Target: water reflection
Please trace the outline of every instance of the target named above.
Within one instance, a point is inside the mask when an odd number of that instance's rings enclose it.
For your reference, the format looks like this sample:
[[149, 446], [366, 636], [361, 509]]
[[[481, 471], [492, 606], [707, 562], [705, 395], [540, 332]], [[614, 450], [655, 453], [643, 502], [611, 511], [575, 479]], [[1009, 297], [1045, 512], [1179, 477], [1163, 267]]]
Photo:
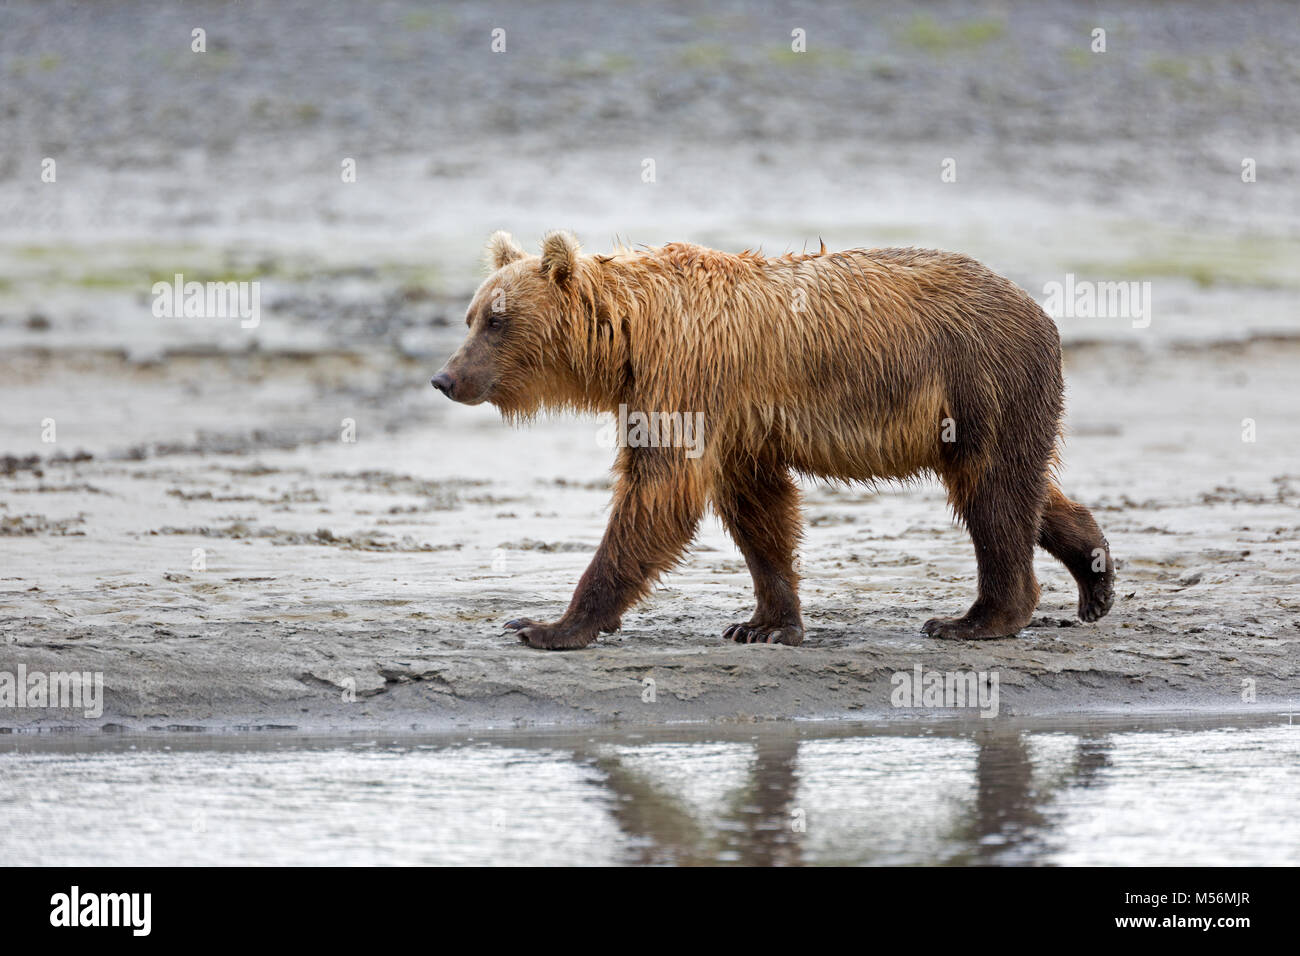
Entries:
[[612, 815], [632, 848], [628, 862], [689, 864], [736, 862], [748, 865], [941, 863], [958, 865], [1044, 862], [1051, 851], [1049, 807], [1061, 791], [1092, 786], [1109, 762], [1110, 743], [1106, 736], [1054, 734], [1050, 738], [1069, 747], [1041, 747], [1037, 761], [1031, 754], [1031, 738], [1041, 744], [1048, 736], [1014, 730], [978, 728], [945, 736], [813, 739], [759, 737], [752, 743], [745, 772], [718, 795], [713, 814], [675, 793], [671, 768], [660, 774], [637, 764], [665, 747], [603, 747], [595, 755], [578, 747], [575, 757], [592, 762], [614, 797]]
[[578, 751], [579, 759], [588, 759], [603, 775], [604, 784], [611, 794], [611, 813], [628, 842], [628, 862], [640, 864], [672, 863], [682, 865], [734, 862], [757, 865], [795, 865], [803, 863], [801, 835], [806, 831], [806, 822], [796, 813], [797, 764], [800, 742], [792, 738], [760, 739], [753, 746], [753, 758], [746, 773], [723, 793], [713, 812], [693, 806], [670, 785], [671, 778], [638, 766], [637, 748], [597, 748], [597, 753]]
[[94, 742], [9, 738], [0, 752], [0, 857], [12, 863], [233, 863], [876, 864], [1279, 864], [1300, 862], [1300, 830], [1288, 802], [1300, 784], [1300, 728], [1268, 720], [1207, 727], [1189, 723], [1053, 725], [976, 722], [919, 726], [763, 726], [756, 730], [521, 734], [383, 741], [225, 738]]
[[[1045, 756], [1036, 761], [1031, 755], [1030, 734], [990, 731], [976, 736], [978, 748], [975, 771], [975, 801], [967, 828], [959, 835], [970, 848], [948, 862], [973, 864], [1028, 863], [1044, 862], [1051, 848], [1047, 838], [1050, 826], [1048, 808], [1064, 790], [1093, 786], [1101, 771], [1109, 766], [1110, 743], [1107, 737], [1067, 736], [1060, 739], [1072, 751], [1048, 764]], [[1050, 766], [1060, 769], [1050, 774]]]

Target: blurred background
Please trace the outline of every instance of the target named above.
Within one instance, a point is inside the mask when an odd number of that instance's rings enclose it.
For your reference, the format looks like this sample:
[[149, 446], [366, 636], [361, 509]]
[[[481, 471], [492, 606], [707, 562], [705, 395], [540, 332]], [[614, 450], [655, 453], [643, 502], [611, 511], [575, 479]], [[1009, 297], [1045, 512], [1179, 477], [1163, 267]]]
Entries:
[[[172, 346], [336, 343], [357, 324], [370, 345], [411, 334], [410, 348], [424, 348], [430, 324], [460, 317], [488, 231], [506, 227], [531, 244], [548, 228], [573, 228], [593, 250], [607, 249], [616, 235], [636, 244], [688, 239], [730, 249], [761, 246], [775, 255], [825, 238], [829, 246], [920, 244], [957, 248], [985, 259], [1038, 295], [1044, 282], [1069, 271], [1092, 278], [1159, 280], [1164, 319], [1139, 339], [1192, 334], [1202, 323], [1239, 336], [1294, 320], [1284, 303], [1295, 284], [1297, 65], [1288, 3], [1167, 3], [1121, 12], [1088, 3], [924, 3], [902, 11], [889, 4], [724, 4], [632, 3], [606, 7], [561, 2], [540, 4], [378, 3], [3, 3], [0, 23], [3, 217], [6, 336], [16, 344], [49, 344], [73, 324], [54, 296], [93, 301], [77, 339], [145, 354]], [[186, 268], [202, 277], [257, 277], [267, 283], [275, 317], [253, 336], [187, 325], [132, 327], [133, 299], [145, 282]], [[1125, 330], [1066, 326], [1067, 339]], [[57, 161], [57, 183], [42, 182], [44, 159]], [[1257, 164], [1256, 182], [1242, 183], [1243, 159]], [[941, 181], [941, 164], [952, 159], [957, 181]], [[205, 52], [193, 52], [193, 30], [205, 31]], [[355, 182], [344, 182], [340, 166], [355, 161]], [[341, 317], [362, 302], [376, 315]]]

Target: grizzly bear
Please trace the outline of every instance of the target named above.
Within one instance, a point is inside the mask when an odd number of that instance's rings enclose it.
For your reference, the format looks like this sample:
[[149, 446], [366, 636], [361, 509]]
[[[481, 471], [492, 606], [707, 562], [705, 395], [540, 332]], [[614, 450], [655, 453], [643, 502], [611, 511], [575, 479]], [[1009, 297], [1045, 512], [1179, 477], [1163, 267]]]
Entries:
[[[745, 556], [758, 604], [752, 618], [723, 632], [733, 642], [799, 644], [804, 636], [794, 555], [801, 533], [799, 494], [792, 473], [840, 481], [898, 480], [930, 472], [945, 484], [952, 508], [973, 539], [978, 570], [978, 596], [965, 615], [926, 621], [923, 632], [939, 639], [986, 639], [1013, 636], [1030, 622], [1040, 594], [1033, 567], [1035, 542], [1064, 563], [1079, 586], [1078, 616], [1094, 622], [1112, 607], [1114, 567], [1106, 540], [1089, 511], [1066, 497], [1052, 480], [1064, 398], [1061, 353], [1057, 327], [1025, 291], [965, 255], [922, 249], [861, 249], [768, 257], [749, 251], [734, 255], [687, 243], [604, 255], [585, 255], [568, 232], [550, 232], [535, 257], [499, 231], [487, 245], [491, 274], [475, 294], [467, 314], [468, 337], [431, 382], [448, 397], [465, 404], [493, 403], [508, 421], [526, 420], [542, 409], [658, 414], [667, 441], [624, 443], [617, 455], [612, 510], [606, 532], [565, 613], [551, 624], [523, 618], [505, 624], [534, 648], [577, 649], [620, 627], [622, 614], [680, 559], [710, 504]], [[677, 424], [701, 414], [707, 429], [702, 449], [688, 455]]]

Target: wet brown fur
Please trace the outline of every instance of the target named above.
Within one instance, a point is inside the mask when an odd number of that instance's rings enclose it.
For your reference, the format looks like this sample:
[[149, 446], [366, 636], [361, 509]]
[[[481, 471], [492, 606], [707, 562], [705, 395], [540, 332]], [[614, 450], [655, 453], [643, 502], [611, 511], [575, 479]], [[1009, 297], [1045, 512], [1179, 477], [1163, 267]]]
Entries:
[[799, 644], [803, 637], [794, 554], [801, 530], [800, 503], [792, 472], [841, 481], [905, 480], [926, 473], [938, 475], [975, 542], [979, 596], [963, 617], [928, 621], [923, 629], [937, 638], [988, 638], [1012, 635], [1029, 622], [1040, 595], [1032, 564], [1035, 542], [1063, 561], [1079, 584], [1079, 616], [1094, 621], [1110, 609], [1114, 566], [1105, 540], [1088, 510], [1066, 498], [1053, 481], [1063, 390], [1059, 337], [1053, 322], [1023, 290], [964, 255], [922, 249], [873, 249], [766, 257], [752, 252], [729, 254], [686, 243], [599, 256], [585, 255], [567, 233], [548, 234], [540, 257], [528, 255], [502, 232], [489, 241], [490, 275], [469, 307], [467, 341], [446, 366], [460, 401], [490, 401], [515, 422], [545, 409], [704, 413], [704, 454], [692, 461], [681, 448], [621, 448], [609, 527], [566, 612], [551, 625], [523, 619], [510, 623], [530, 645], [551, 648], [579, 648], [620, 625], [621, 615], [679, 560], [711, 504], [745, 557], [754, 581], [757, 605], [753, 618], [726, 631], [733, 640]]

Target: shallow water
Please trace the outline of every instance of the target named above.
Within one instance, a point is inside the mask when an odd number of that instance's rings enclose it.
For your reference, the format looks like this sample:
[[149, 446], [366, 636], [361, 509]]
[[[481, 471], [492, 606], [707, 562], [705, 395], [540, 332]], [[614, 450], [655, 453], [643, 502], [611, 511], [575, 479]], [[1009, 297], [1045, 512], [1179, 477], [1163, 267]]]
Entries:
[[928, 864], [1243, 865], [1300, 863], [1300, 824], [1292, 808], [1300, 783], [1300, 724], [1282, 715], [1247, 722], [1033, 723], [775, 727], [637, 732], [499, 733], [453, 739], [168, 738], [98, 740], [10, 738], [0, 753], [0, 858], [11, 865], [147, 864]]

